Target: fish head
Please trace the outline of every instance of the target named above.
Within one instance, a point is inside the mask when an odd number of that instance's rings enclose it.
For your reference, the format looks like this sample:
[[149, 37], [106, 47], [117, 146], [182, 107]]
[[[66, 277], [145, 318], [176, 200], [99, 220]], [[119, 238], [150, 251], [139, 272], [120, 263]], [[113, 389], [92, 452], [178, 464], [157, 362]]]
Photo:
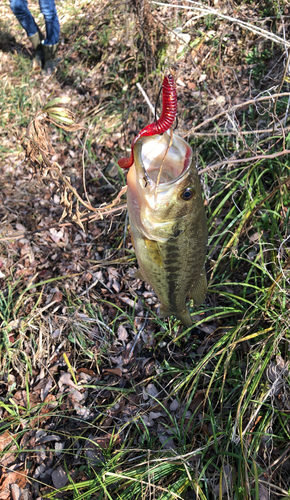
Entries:
[[195, 168], [191, 166], [192, 158], [192, 149], [183, 139], [175, 134], [171, 138], [168, 133], [161, 135], [140, 138], [134, 146], [134, 164], [129, 171], [127, 179], [130, 201], [128, 198], [129, 203], [133, 200], [135, 213], [133, 217], [139, 230], [147, 238], [162, 242], [167, 241], [174, 233], [174, 226], [177, 220], [191, 213], [195, 210], [197, 198], [201, 196], [198, 176]]

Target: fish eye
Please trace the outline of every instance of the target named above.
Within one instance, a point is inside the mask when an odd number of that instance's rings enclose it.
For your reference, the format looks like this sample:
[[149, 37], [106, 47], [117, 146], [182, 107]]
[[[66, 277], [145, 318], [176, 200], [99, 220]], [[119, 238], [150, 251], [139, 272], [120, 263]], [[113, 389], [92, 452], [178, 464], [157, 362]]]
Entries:
[[195, 192], [192, 188], [186, 188], [186, 189], [182, 191], [180, 196], [183, 200], [188, 201], [194, 196]]

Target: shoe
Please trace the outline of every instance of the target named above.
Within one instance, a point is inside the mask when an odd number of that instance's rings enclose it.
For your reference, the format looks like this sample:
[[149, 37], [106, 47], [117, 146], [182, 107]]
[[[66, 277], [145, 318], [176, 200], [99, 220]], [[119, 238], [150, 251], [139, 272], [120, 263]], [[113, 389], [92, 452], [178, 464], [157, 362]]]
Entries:
[[53, 45], [48, 45], [42, 44], [42, 46], [44, 54], [44, 71], [47, 75], [51, 75], [56, 67], [60, 59], [56, 58], [56, 56], [58, 48], [59, 43], [57, 43]]
[[42, 66], [44, 59], [44, 54], [42, 42], [43, 38], [44, 38], [40, 31], [36, 31], [35, 35], [28, 37], [31, 42], [34, 49], [33, 66], [37, 68], [42, 68]]

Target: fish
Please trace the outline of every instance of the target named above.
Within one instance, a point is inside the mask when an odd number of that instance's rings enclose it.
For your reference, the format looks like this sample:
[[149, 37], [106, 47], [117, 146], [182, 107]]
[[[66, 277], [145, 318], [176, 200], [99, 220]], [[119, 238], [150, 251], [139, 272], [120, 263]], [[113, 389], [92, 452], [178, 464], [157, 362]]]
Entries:
[[198, 307], [206, 298], [207, 284], [205, 265], [208, 232], [206, 216], [200, 183], [197, 171], [192, 161], [192, 149], [186, 141], [172, 132], [138, 139], [133, 148], [134, 162], [127, 174], [127, 203], [131, 234], [139, 268], [135, 276], [147, 282], [152, 287], [161, 303], [160, 312], [161, 317], [173, 315], [187, 327], [192, 326], [192, 319], [186, 305], [188, 295]]

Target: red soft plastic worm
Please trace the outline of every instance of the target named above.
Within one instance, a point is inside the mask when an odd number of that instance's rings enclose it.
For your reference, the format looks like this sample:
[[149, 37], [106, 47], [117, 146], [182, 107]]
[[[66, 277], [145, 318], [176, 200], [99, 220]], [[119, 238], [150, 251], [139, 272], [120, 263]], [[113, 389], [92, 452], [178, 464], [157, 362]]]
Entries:
[[143, 136], [152, 136], [158, 134], [162, 134], [166, 131], [171, 128], [174, 122], [177, 112], [177, 98], [176, 87], [174, 79], [172, 74], [168, 74], [170, 75], [164, 77], [162, 88], [162, 112], [160, 117], [157, 121], [153, 123], [148, 125], [140, 131], [138, 135], [133, 140], [131, 148], [131, 154], [130, 158], [122, 158], [118, 161], [118, 165], [123, 168], [129, 168], [132, 166], [134, 161], [133, 150], [135, 144], [138, 139]]

